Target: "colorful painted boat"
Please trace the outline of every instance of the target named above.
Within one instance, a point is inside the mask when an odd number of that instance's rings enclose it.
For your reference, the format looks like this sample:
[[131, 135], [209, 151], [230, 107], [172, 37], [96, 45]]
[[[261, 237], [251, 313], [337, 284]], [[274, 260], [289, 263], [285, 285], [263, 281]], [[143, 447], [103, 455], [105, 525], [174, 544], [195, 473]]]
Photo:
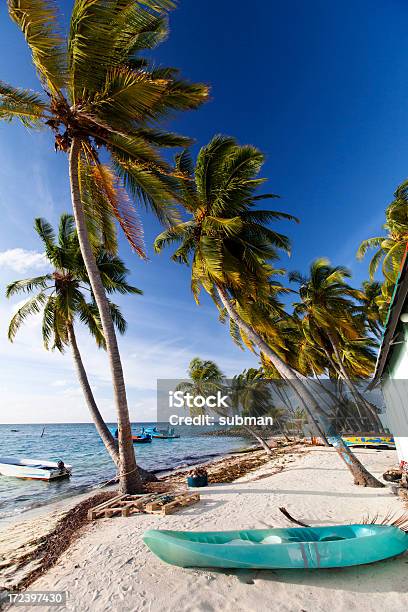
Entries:
[[395, 449], [395, 442], [393, 436], [372, 436], [368, 435], [366, 436], [342, 436], [342, 438], [346, 444], [350, 447], [385, 447], [391, 449]]
[[14, 477], [22, 479], [30, 479], [48, 481], [70, 477], [72, 466], [61, 461], [55, 462], [39, 459], [33, 459], [5, 457], [0, 457], [0, 474], [4, 476]]
[[274, 569], [310, 569], [343, 567], [371, 563], [401, 554], [408, 549], [408, 535], [396, 527], [385, 525], [370, 525], [356, 524], [352, 525], [329, 526], [312, 528], [281, 528], [262, 530], [225, 531], [211, 532], [194, 532], [159, 530], [149, 530], [144, 533], [143, 540], [152, 552], [165, 562], [182, 567], [210, 567], [233, 568]]

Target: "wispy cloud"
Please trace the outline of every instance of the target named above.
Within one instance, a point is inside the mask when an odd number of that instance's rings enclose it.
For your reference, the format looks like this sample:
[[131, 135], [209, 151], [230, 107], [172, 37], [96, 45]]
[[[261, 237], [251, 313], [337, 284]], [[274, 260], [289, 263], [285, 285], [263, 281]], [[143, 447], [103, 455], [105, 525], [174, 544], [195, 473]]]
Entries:
[[13, 248], [0, 252], [0, 270], [8, 270], [20, 273], [24, 273], [30, 270], [45, 270], [48, 266], [45, 254], [36, 251], [32, 251], [21, 248]]

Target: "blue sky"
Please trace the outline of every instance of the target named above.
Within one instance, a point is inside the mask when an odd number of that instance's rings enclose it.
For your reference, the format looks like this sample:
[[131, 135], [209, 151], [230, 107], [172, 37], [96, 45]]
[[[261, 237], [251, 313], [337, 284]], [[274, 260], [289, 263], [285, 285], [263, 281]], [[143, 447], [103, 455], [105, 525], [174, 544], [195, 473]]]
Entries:
[[[171, 37], [153, 53], [156, 63], [180, 67], [184, 76], [211, 84], [211, 101], [199, 110], [179, 116], [167, 125], [195, 139], [194, 153], [217, 132], [233, 135], [242, 143], [253, 143], [265, 152], [267, 160], [262, 174], [270, 179], [265, 188], [282, 196], [273, 206], [300, 217], [301, 224], [280, 223], [278, 228], [291, 236], [294, 251], [290, 260], [284, 259], [285, 267], [305, 271], [314, 257], [325, 256], [352, 269], [356, 286], [366, 277], [367, 262], [357, 263], [354, 256], [361, 239], [380, 233], [385, 208], [398, 184], [408, 176], [408, 57], [406, 35], [408, 8], [403, 0], [276, 1], [208, 0], [204, 3], [184, 0], [171, 16]], [[3, 299], [5, 283], [35, 274], [44, 269], [40, 245], [32, 228], [34, 216], [44, 216], [55, 225], [61, 212], [70, 210], [66, 157], [54, 153], [49, 135], [29, 132], [16, 124], [0, 124], [0, 422], [88, 421], [88, 417], [72, 369], [70, 355], [47, 354], [42, 347], [38, 320], [29, 323], [12, 346], [6, 340], [6, 323], [16, 305]], [[150, 244], [160, 228], [151, 215], [142, 214], [150, 262], [140, 262], [121, 240], [121, 253], [132, 272], [131, 281], [145, 291], [145, 296], [119, 300], [129, 321], [129, 331], [121, 343], [132, 420], [154, 418], [156, 379], [182, 377], [192, 356], [215, 359], [228, 376], [256, 363], [256, 357], [235, 347], [207, 299], [197, 308], [189, 290], [189, 270], [168, 261], [168, 253], [154, 256]], [[0, 5], [0, 80], [35, 89], [37, 82], [23, 38], [7, 16], [5, 2]], [[78, 336], [98, 401], [108, 421], [114, 418], [105, 354], [95, 349], [85, 334]], [[70, 1], [59, 1], [65, 15], [69, 14]]]

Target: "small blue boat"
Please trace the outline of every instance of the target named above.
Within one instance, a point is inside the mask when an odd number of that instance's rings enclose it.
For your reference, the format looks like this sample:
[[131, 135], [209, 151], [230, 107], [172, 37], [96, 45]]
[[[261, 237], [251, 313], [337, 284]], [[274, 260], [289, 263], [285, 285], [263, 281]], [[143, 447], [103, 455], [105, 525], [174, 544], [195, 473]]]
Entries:
[[261, 530], [224, 531], [212, 532], [197, 532], [158, 530], [149, 530], [144, 533], [143, 540], [152, 552], [165, 562], [182, 567], [250, 568], [255, 569], [314, 569], [344, 567], [371, 563], [399, 555], [408, 549], [408, 534], [394, 526], [373, 524], [354, 524], [307, 528], [280, 528]]
[[168, 427], [167, 430], [158, 430], [156, 425], [151, 427], [142, 428], [142, 430], [150, 435], [155, 439], [175, 439], [180, 438], [180, 435], [176, 434], [173, 427]]

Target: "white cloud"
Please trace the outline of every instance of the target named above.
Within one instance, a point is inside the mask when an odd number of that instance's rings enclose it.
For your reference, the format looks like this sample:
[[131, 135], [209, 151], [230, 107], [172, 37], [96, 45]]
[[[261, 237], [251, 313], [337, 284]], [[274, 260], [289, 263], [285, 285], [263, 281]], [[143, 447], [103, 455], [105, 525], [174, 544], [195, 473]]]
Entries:
[[23, 273], [29, 270], [45, 270], [48, 266], [45, 254], [35, 251], [31, 251], [20, 248], [13, 248], [0, 252], [0, 270], [3, 269], [11, 270], [18, 273]]
[[52, 382], [51, 381], [50, 386], [55, 387], [65, 387], [69, 384], [67, 380], [56, 380]]

